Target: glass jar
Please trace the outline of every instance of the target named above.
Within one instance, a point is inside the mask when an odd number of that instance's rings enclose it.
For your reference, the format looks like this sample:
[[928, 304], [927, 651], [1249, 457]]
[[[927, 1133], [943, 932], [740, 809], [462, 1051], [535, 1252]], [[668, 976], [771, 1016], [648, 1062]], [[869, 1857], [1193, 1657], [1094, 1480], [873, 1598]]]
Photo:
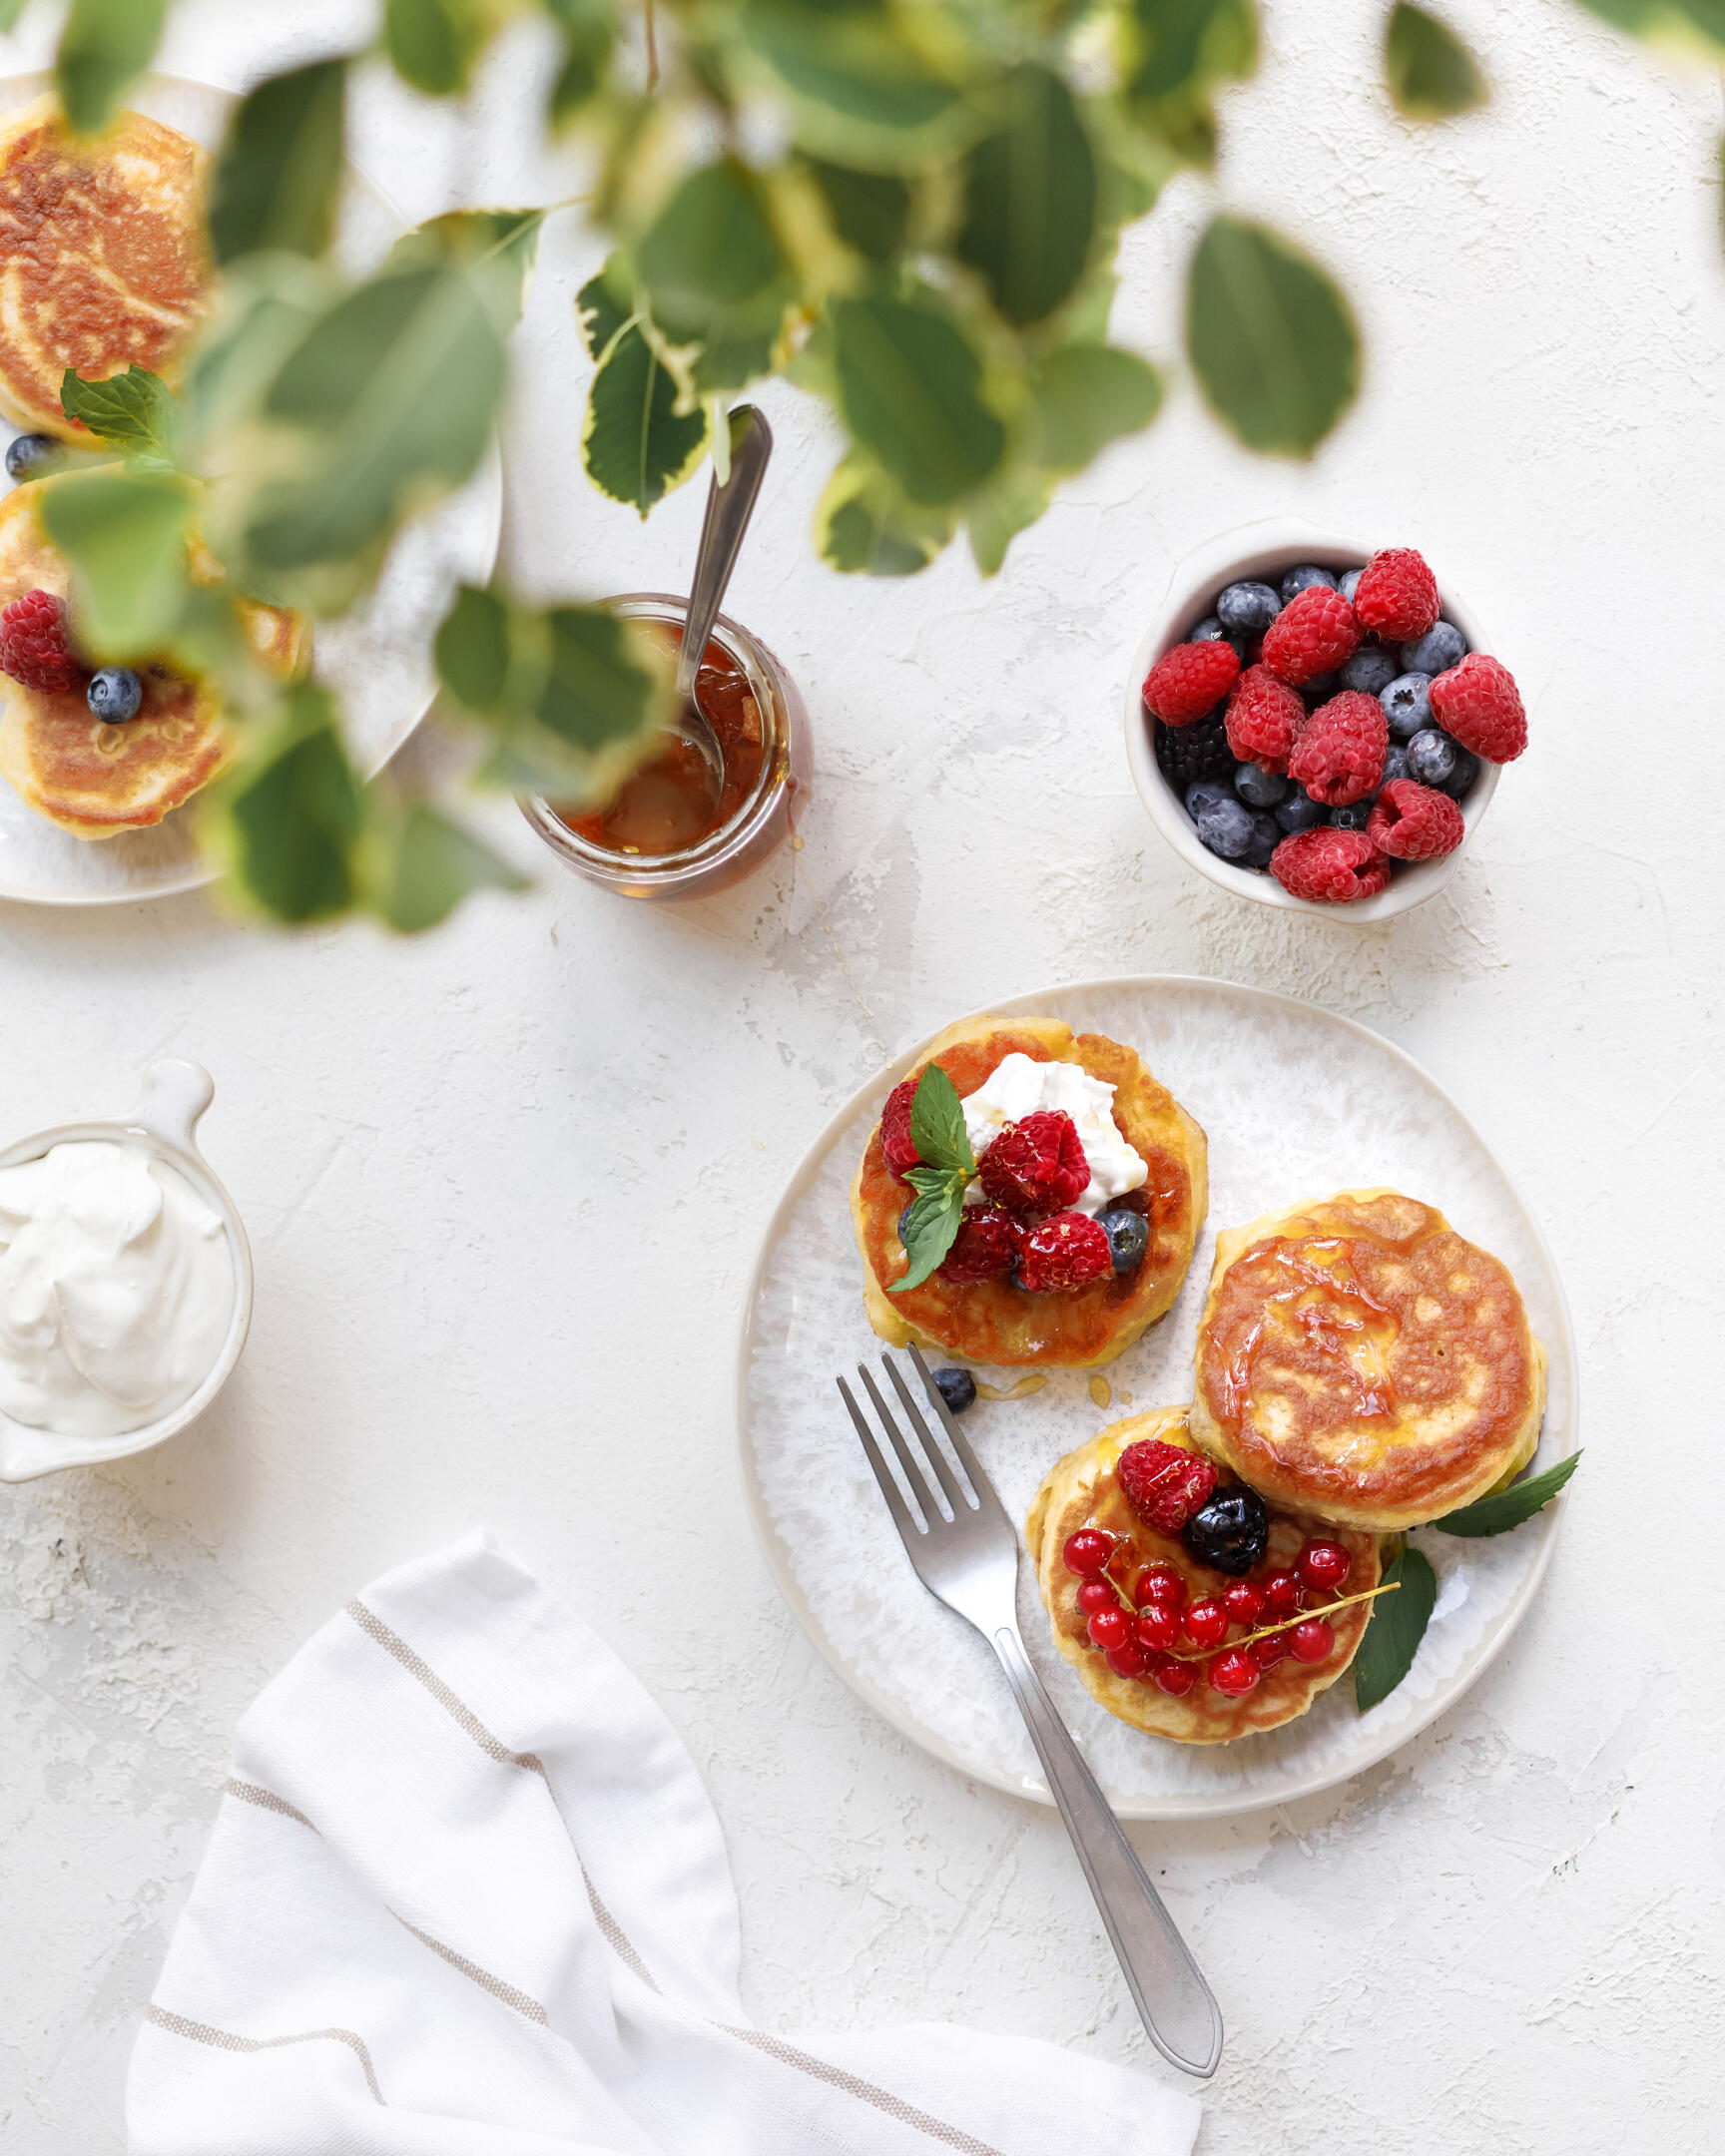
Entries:
[[[626, 896], [671, 901], [708, 897], [753, 873], [790, 837], [810, 776], [808, 717], [799, 689], [776, 656], [737, 622], [721, 613], [709, 641], [719, 643], [746, 678], [761, 716], [763, 760], [755, 785], [728, 820], [683, 849], [659, 853], [621, 851], [598, 843], [572, 828], [548, 800], [535, 796], [520, 799], [524, 815], [546, 844], [574, 871]], [[611, 609], [626, 618], [681, 627], [688, 601], [670, 594], [630, 594], [607, 602]]]

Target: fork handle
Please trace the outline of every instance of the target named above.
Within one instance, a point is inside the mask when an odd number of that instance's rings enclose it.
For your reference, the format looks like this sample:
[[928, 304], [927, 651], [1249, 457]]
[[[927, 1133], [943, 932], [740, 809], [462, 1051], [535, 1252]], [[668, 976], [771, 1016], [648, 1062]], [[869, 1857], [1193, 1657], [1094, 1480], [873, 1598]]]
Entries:
[[1008, 1679], [1147, 2034], [1166, 2060], [1190, 2074], [1207, 2079], [1220, 2063], [1223, 2024], [1215, 1998], [1031, 1664], [1016, 1626], [1005, 1626], [990, 1634], [992, 1645]]

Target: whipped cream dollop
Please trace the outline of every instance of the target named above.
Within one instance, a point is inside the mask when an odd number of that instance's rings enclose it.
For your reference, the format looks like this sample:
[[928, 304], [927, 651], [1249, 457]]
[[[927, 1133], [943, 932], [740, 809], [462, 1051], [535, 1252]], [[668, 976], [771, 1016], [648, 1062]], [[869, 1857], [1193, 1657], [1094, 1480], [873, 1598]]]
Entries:
[[234, 1259], [225, 1223], [174, 1169], [137, 1144], [75, 1140], [55, 1146], [39, 1159], [0, 1171], [0, 1408], [19, 1422], [75, 1437], [102, 1437], [142, 1428], [189, 1398], [216, 1362], [226, 1335], [236, 1294]]
[[[1071, 1208], [1095, 1218], [1113, 1201], [1145, 1184], [1148, 1165], [1126, 1140], [1112, 1118], [1114, 1086], [1094, 1078], [1077, 1063], [1036, 1060], [1018, 1051], [1007, 1055], [979, 1087], [960, 1103], [973, 1156], [978, 1161], [1003, 1128], [1037, 1111], [1064, 1111], [1074, 1123], [1090, 1172], [1090, 1183]], [[980, 1183], [974, 1180], [965, 1191], [965, 1204], [985, 1202]]]

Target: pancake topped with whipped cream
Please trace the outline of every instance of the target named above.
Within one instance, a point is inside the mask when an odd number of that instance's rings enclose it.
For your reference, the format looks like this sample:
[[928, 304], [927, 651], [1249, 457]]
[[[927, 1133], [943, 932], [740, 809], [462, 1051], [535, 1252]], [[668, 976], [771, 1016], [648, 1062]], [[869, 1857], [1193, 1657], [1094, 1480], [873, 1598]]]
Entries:
[[1057, 1019], [983, 1017], [963, 1021], [941, 1033], [895, 1098], [936, 1062], [951, 1081], [965, 1113], [972, 1151], [980, 1164], [991, 1144], [1024, 1120], [1026, 1063], [1049, 1071], [1049, 1083], [1033, 1094], [1039, 1111], [1069, 1120], [1068, 1143], [1083, 1152], [1083, 1130], [1092, 1135], [1064, 1205], [1094, 1217], [1105, 1205], [1138, 1212], [1145, 1222], [1142, 1258], [1123, 1272], [1108, 1270], [1076, 1287], [1031, 1293], [1012, 1269], [993, 1278], [961, 1279], [952, 1260], [903, 1294], [888, 1292], [910, 1270], [898, 1229], [913, 1192], [886, 1158], [880, 1123], [870, 1134], [852, 1189], [853, 1223], [864, 1267], [864, 1311], [875, 1333], [895, 1347], [917, 1342], [983, 1364], [1093, 1366], [1111, 1360], [1171, 1307], [1185, 1276], [1208, 1203], [1205, 1134], [1131, 1048], [1099, 1034], [1077, 1034]]
[[1386, 1531], [1402, 1530], [1465, 1505], [1520, 1470], [1537, 1447], [1545, 1397], [1545, 1357], [1508, 1269], [1455, 1232], [1438, 1209], [1389, 1189], [1368, 1189], [1299, 1204], [1219, 1236], [1208, 1298], [1199, 1326], [1191, 1428], [1197, 1443], [1275, 1503], [1301, 1508], [1327, 1520]]
[[84, 142], [69, 134], [55, 98], [46, 96], [0, 122], [0, 410], [20, 428], [89, 443], [89, 433], [64, 415], [59, 398], [65, 369], [74, 368], [87, 379], [105, 379], [135, 363], [170, 380], [206, 302], [210, 272], [202, 220], [209, 154], [177, 131], [139, 113], [123, 113], [104, 137]]

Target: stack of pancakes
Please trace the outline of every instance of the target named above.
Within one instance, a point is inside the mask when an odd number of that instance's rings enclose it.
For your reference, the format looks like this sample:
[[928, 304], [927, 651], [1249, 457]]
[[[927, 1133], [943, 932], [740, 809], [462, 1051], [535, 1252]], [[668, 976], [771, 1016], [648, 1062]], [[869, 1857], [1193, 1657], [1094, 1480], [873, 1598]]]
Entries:
[[[59, 397], [66, 368], [100, 380], [139, 364], [171, 382], [207, 303], [210, 278], [202, 216], [208, 153], [173, 129], [137, 113], [125, 113], [99, 142], [79, 142], [66, 131], [53, 98], [43, 98], [0, 124], [0, 411], [19, 428], [91, 447], [89, 432], [64, 414]], [[137, 718], [120, 726], [96, 719], [81, 692], [49, 696], [0, 674], [0, 771], [28, 806], [81, 838], [101, 838], [158, 822], [216, 776], [230, 755], [229, 733], [211, 685], [163, 667], [142, 664], [143, 705]], [[33, 589], [67, 597], [68, 566], [43, 534], [34, 510], [50, 478], [21, 486], [0, 503], [0, 609]], [[242, 601], [244, 633], [264, 665], [285, 676], [304, 663], [309, 638], [301, 616]], [[201, 584], [217, 581], [216, 565], [194, 544], [192, 574]]]

